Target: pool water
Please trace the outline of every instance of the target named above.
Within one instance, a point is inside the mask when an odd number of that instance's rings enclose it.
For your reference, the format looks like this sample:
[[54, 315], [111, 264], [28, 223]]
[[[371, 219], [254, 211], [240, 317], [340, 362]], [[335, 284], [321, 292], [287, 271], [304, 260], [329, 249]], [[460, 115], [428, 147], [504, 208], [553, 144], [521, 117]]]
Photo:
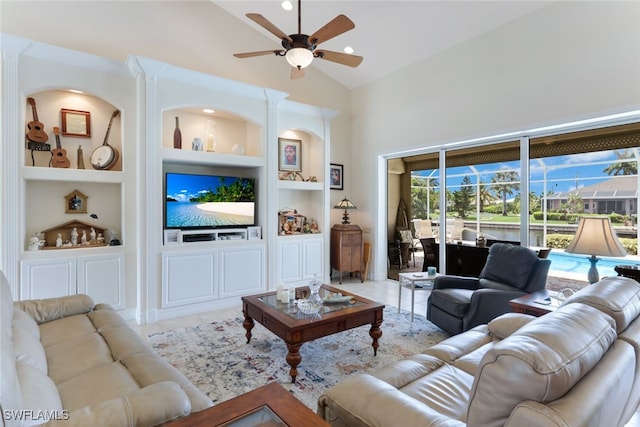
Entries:
[[[588, 270], [590, 267], [589, 256], [585, 255], [569, 254], [552, 250], [547, 258], [551, 260], [550, 273], [552, 276], [554, 271], [557, 272], [572, 273], [582, 275], [586, 278]], [[640, 261], [636, 259], [598, 257], [599, 259], [596, 265], [598, 271], [601, 278], [608, 276], [618, 276], [614, 269], [615, 265], [640, 265]]]

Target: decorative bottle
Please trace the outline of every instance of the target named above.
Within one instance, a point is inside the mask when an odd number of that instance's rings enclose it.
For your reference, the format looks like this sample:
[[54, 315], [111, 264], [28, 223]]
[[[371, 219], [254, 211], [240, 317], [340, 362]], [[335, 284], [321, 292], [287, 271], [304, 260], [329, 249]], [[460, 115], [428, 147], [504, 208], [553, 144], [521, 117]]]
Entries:
[[207, 120], [205, 128], [205, 137], [204, 141], [206, 145], [205, 150], [208, 152], [215, 152], [215, 122], [212, 120]]
[[182, 137], [179, 125], [179, 117], [175, 116], [175, 126], [173, 138], [173, 142], [174, 148], [179, 149], [183, 148], [182, 147]]
[[80, 169], [85, 169], [83, 154], [83, 150], [81, 145], [79, 145], [77, 151], [77, 168]]
[[319, 295], [319, 291], [321, 286], [321, 282], [317, 277], [315, 274], [314, 277], [309, 283], [310, 295], [308, 299], [310, 303], [314, 304], [318, 304], [319, 307], [322, 303], [322, 299]]

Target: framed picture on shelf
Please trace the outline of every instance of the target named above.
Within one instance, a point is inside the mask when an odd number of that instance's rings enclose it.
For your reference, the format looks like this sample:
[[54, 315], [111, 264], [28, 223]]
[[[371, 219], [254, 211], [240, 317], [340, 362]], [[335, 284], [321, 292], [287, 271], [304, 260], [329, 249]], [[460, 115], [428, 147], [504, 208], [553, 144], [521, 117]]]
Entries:
[[90, 112], [86, 111], [73, 110], [69, 109], [61, 109], [62, 136], [82, 137], [91, 138], [91, 129]]
[[248, 228], [247, 226], [247, 231], [248, 235], [247, 236], [248, 240], [252, 240], [261, 239], [261, 227], [259, 226], [249, 226]]
[[293, 171], [300, 172], [302, 171], [301, 164], [301, 140], [297, 140], [284, 138], [278, 138], [279, 147], [278, 148], [279, 170], [284, 171]]
[[330, 189], [343, 190], [344, 183], [343, 178], [344, 166], [341, 164], [336, 164], [330, 163], [330, 173], [329, 171], [330, 178]]

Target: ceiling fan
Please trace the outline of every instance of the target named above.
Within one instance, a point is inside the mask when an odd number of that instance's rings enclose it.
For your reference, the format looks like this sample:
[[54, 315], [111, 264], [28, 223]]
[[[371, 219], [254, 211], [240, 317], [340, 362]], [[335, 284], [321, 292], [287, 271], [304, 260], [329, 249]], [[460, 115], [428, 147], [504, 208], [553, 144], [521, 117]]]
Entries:
[[316, 49], [317, 45], [355, 28], [355, 24], [347, 17], [341, 14], [310, 35], [302, 34], [301, 27], [301, 0], [298, 0], [298, 33], [287, 35], [273, 24], [261, 15], [256, 13], [247, 13], [247, 17], [261, 26], [280, 39], [283, 49], [240, 53], [233, 54], [238, 58], [246, 58], [274, 54], [278, 56], [284, 56], [292, 67], [291, 75], [292, 79], [304, 77], [304, 68], [311, 64], [314, 58], [319, 58], [356, 68], [364, 59], [360, 56], [320, 49]]

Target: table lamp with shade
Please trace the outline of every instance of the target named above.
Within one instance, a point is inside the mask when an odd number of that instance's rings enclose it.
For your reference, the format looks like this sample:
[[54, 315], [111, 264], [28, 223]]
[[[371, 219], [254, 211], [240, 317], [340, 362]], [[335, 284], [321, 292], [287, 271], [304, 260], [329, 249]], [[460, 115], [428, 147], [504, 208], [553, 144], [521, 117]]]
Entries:
[[334, 207], [336, 209], [344, 209], [343, 218], [342, 224], [350, 224], [349, 215], [348, 211], [357, 209], [357, 207], [349, 200], [345, 197], [345, 198], [338, 202]]
[[582, 217], [580, 219], [576, 233], [573, 239], [565, 250], [568, 253], [592, 255], [588, 258], [591, 264], [587, 276], [589, 283], [596, 283], [599, 279], [599, 274], [595, 265], [599, 259], [595, 256], [622, 257], [627, 255], [626, 251], [622, 244], [617, 237], [609, 217]]

